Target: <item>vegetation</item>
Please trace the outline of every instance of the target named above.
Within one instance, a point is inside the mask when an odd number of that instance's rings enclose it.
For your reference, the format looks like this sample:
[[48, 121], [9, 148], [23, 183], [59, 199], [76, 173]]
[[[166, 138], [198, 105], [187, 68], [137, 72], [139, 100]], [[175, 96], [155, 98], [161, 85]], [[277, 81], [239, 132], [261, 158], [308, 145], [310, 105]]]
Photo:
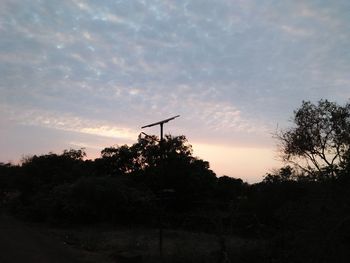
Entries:
[[344, 106], [337, 105], [336, 103], [325, 100], [320, 100], [317, 105], [304, 101], [299, 109], [294, 112], [294, 122], [296, 127], [278, 133], [277, 136], [281, 143], [281, 151], [285, 161], [292, 163], [300, 168], [306, 173], [320, 177], [321, 174], [333, 177], [337, 175], [337, 171], [346, 160], [345, 159], [348, 154], [350, 146], [350, 102]]
[[[294, 127], [278, 133], [282, 154], [288, 165], [268, 174], [261, 183], [250, 185], [239, 179], [226, 176], [218, 177], [210, 170], [209, 163], [192, 155], [192, 148], [185, 136], [166, 136], [161, 149], [157, 136], [140, 137], [135, 144], [105, 148], [101, 153], [101, 157], [94, 160], [85, 160], [84, 150], [66, 150], [61, 154], [50, 154], [25, 158], [20, 165], [0, 164], [0, 201], [3, 208], [24, 219], [51, 223], [55, 225], [89, 225], [101, 222], [125, 227], [136, 226], [153, 229], [159, 226], [160, 216], [163, 226], [170, 231], [189, 231], [216, 236], [218, 253], [227, 255], [237, 262], [345, 262], [349, 258], [350, 234], [350, 149], [350, 105], [340, 106], [322, 99], [317, 105], [306, 101], [294, 114]], [[261, 245], [243, 249], [239, 254], [237, 247], [228, 245], [234, 237], [249, 240], [258, 240]], [[186, 259], [192, 262], [197, 262], [193, 259]]]

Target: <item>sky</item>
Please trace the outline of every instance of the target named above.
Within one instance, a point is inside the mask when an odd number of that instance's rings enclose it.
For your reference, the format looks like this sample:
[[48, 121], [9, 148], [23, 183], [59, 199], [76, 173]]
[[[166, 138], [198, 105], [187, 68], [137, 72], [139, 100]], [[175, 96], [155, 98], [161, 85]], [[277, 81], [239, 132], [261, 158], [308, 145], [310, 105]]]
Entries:
[[[292, 125], [293, 110], [299, 108], [303, 100], [317, 101], [323, 98], [342, 104], [350, 98], [350, 0], [321, 1], [273, 0], [97, 0], [93, 1], [75, 0], [46, 1], [40, 0], [0, 0], [0, 162], [17, 162], [25, 156], [52, 152], [61, 153], [64, 149], [85, 147], [89, 158], [96, 158], [104, 147], [135, 143], [141, 126], [180, 114], [180, 117], [165, 125], [165, 134], [185, 135], [193, 146], [194, 155], [210, 162], [211, 167], [218, 176], [226, 175], [241, 178], [249, 182], [260, 182], [266, 173], [283, 165], [279, 160], [277, 144], [272, 135], [278, 129], [286, 129]], [[159, 126], [145, 130], [149, 134], [159, 135]]]

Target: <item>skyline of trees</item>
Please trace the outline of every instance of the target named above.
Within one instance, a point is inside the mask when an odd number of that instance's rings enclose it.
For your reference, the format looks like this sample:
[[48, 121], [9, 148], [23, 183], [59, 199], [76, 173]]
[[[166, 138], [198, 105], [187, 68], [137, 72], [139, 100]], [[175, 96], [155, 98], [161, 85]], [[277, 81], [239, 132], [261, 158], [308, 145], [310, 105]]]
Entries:
[[[267, 243], [263, 258], [257, 257], [257, 262], [346, 262], [350, 256], [348, 247], [350, 223], [350, 196], [349, 192], [350, 180], [350, 155], [348, 139], [349, 131], [349, 117], [347, 109], [327, 101], [321, 101], [316, 105], [305, 101], [296, 112], [296, 126], [281, 132], [287, 158], [309, 158], [309, 154], [322, 154], [334, 146], [336, 150], [331, 162], [321, 167], [315, 168], [310, 172], [297, 166], [286, 165], [266, 175], [260, 183], [248, 184], [241, 179], [225, 176], [217, 177], [210, 167], [208, 162], [193, 156], [192, 146], [188, 142], [185, 136], [176, 136], [166, 135], [161, 148], [157, 136], [139, 137], [135, 144], [104, 148], [101, 153], [101, 157], [91, 160], [85, 159], [85, 150], [64, 150], [62, 154], [49, 153], [45, 155], [26, 157], [20, 165], [0, 164], [0, 209], [8, 211], [14, 215], [25, 220], [68, 226], [104, 223], [133, 227], [139, 225], [153, 228], [159, 226], [161, 216], [164, 228], [210, 233], [220, 236], [230, 235], [262, 240]], [[326, 253], [314, 253], [321, 248]], [[310, 141], [310, 136], [317, 137]]]

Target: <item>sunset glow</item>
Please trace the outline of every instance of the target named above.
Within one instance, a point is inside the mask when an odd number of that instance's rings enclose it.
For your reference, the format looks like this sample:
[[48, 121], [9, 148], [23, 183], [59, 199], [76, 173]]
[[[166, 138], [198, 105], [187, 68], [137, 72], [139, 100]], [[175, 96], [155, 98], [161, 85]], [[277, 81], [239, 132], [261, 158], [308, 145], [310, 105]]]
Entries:
[[[136, 142], [141, 126], [179, 114], [180, 118], [165, 127], [165, 132], [174, 135], [186, 135], [194, 149], [195, 155], [210, 162], [212, 168], [219, 176], [225, 174], [252, 182], [259, 181], [266, 172], [281, 165], [276, 159], [276, 147], [271, 135], [278, 129], [288, 127], [290, 118], [303, 100], [317, 101], [322, 98], [342, 103], [350, 97], [350, 30], [349, 2], [345, 1], [264, 1], [252, 0], [186, 1], [79, 1], [41, 1], [3, 0], [0, 5], [0, 148], [0, 162], [17, 161], [24, 155], [46, 153], [50, 151], [60, 152], [67, 148], [85, 146], [90, 158], [98, 157], [101, 150], [112, 145], [132, 144]], [[148, 129], [147, 133], [159, 135], [159, 129]]]

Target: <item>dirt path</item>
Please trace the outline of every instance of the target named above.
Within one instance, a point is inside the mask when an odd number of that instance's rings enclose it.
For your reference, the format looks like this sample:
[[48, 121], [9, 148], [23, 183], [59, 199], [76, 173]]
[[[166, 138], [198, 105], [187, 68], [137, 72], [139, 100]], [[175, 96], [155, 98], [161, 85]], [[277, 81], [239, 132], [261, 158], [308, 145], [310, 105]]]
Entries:
[[45, 234], [37, 228], [31, 227], [8, 216], [0, 214], [0, 263], [15, 263], [19, 262], [32, 263], [78, 263], [87, 262], [82, 260], [82, 257], [79, 252], [74, 250], [59, 240]]

